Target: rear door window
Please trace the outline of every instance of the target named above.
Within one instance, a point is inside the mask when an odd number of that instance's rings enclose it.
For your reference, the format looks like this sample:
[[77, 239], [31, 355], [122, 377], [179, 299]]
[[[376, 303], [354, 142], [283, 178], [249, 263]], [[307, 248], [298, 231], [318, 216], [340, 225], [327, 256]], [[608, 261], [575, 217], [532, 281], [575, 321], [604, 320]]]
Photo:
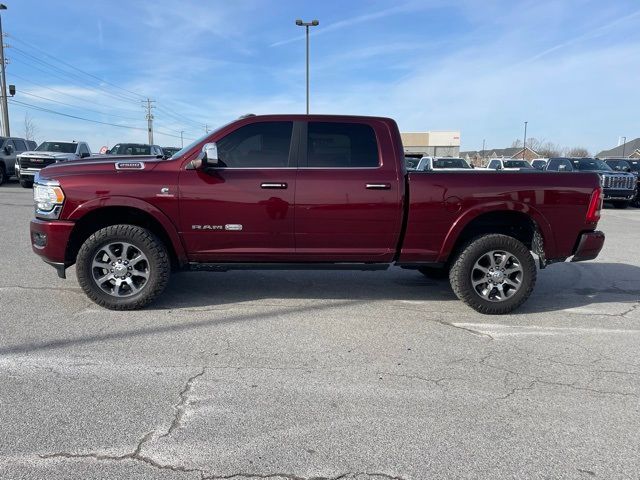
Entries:
[[312, 168], [374, 168], [380, 166], [378, 147], [375, 133], [372, 127], [365, 124], [333, 122], [309, 122], [307, 136], [307, 167]]

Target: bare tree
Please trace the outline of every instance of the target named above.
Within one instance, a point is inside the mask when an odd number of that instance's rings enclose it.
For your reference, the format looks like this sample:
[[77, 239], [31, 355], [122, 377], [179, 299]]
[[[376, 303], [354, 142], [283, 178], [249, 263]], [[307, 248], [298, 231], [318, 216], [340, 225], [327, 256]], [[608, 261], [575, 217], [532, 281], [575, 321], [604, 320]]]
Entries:
[[536, 151], [544, 158], [558, 157], [561, 153], [561, 148], [557, 145], [551, 142], [546, 142], [540, 146]]
[[517, 139], [513, 141], [511, 145], [511, 148], [520, 148], [524, 145], [523, 144], [521, 139]]
[[33, 120], [28, 113], [25, 113], [24, 122], [24, 139], [29, 140], [35, 141], [35, 137], [37, 133], [37, 128]]
[[567, 148], [566, 151], [566, 156], [571, 157], [589, 157], [590, 155], [589, 151], [586, 148], [582, 147], [575, 147], [571, 148]]

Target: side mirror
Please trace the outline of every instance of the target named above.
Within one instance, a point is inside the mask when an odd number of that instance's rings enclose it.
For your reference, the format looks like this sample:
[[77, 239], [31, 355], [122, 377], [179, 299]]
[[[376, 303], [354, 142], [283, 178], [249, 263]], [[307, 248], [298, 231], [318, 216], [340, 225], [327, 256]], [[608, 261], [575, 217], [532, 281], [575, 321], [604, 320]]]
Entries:
[[498, 164], [495, 169], [498, 170], [502, 170], [502, 166], [499, 164]]
[[204, 145], [203, 150], [202, 150], [204, 154], [202, 160], [202, 164], [203, 168], [217, 167], [219, 160], [218, 155], [218, 151], [217, 146], [215, 142], [211, 142]]
[[3, 150], [6, 155], [10, 155], [13, 151], [13, 147], [10, 145], [6, 145]]
[[88, 152], [82, 152], [80, 155], [81, 158], [85, 158], [90, 156], [90, 153]]

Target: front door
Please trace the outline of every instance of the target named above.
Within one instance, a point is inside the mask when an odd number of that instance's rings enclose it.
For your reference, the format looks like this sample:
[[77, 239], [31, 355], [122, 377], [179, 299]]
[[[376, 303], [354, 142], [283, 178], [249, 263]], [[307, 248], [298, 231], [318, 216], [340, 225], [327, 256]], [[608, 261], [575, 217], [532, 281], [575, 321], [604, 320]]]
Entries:
[[263, 121], [242, 126], [217, 140], [219, 167], [205, 171], [201, 169], [182, 171], [180, 179], [180, 192], [181, 232], [191, 260], [206, 262], [247, 262], [290, 261], [295, 249], [294, 238], [294, 200], [296, 176], [295, 157], [292, 153], [293, 122]]

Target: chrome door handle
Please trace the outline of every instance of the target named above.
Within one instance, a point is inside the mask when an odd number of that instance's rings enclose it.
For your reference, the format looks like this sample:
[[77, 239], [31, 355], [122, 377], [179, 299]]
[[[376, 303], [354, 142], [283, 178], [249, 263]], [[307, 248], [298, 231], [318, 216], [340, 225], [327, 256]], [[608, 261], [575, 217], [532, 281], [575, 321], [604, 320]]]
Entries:
[[287, 187], [287, 183], [262, 183], [260, 188], [267, 189], [286, 189]]
[[366, 186], [367, 189], [384, 189], [386, 190], [391, 188], [391, 185], [388, 183], [367, 183]]

